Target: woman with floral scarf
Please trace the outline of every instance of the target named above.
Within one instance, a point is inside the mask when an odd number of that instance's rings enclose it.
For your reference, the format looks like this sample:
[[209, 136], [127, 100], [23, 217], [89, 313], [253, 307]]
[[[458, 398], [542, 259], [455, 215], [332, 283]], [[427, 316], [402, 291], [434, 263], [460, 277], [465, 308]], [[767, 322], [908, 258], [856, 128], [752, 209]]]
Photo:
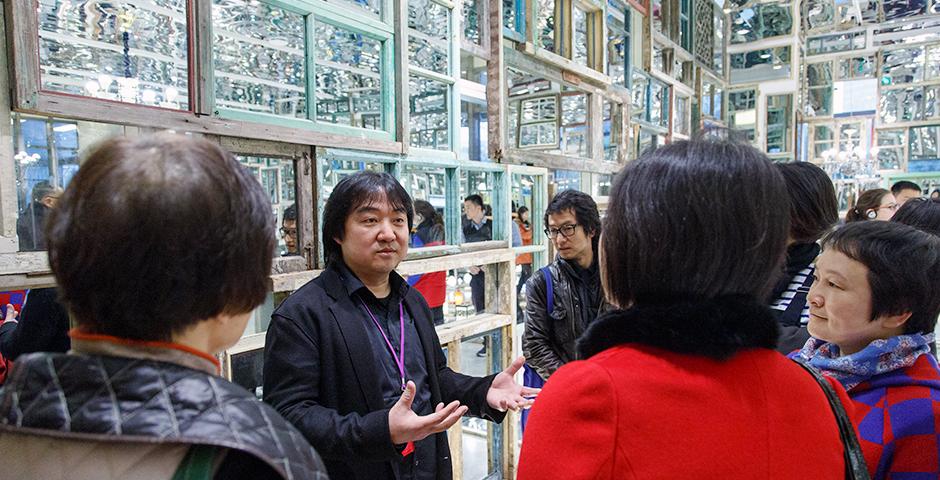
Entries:
[[801, 350], [791, 355], [836, 379], [846, 388], [853, 402], [855, 422], [864, 454], [873, 479], [914, 478], [938, 478], [940, 474], [940, 424], [936, 412], [940, 412], [940, 369], [929, 349], [940, 308], [940, 293], [935, 284], [940, 275], [940, 239], [903, 224], [884, 222], [857, 222], [845, 226], [823, 239], [823, 251], [816, 263], [815, 280], [809, 292], [810, 314], [808, 329], [812, 337]]

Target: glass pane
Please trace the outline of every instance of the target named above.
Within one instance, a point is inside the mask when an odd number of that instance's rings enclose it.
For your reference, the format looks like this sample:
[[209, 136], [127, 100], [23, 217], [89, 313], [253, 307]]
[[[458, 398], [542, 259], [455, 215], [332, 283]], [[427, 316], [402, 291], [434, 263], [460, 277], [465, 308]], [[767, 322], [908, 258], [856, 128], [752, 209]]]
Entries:
[[[463, 469], [461, 478], [469, 480], [479, 480], [498, 477], [501, 466], [501, 453], [497, 448], [501, 431], [500, 425], [477, 418], [465, 417], [461, 420], [462, 428], [461, 444], [463, 455], [473, 461], [463, 462]], [[460, 344], [460, 372], [468, 375], [485, 376], [499, 372], [502, 368], [499, 362], [502, 352], [499, 330], [495, 330], [482, 335], [462, 340]]]
[[860, 49], [864, 49], [866, 41], [865, 32], [853, 32], [855, 33], [837, 34], [810, 38], [807, 42], [807, 54], [814, 55], [828, 53], [833, 53]]
[[541, 47], [547, 50], [557, 53], [555, 45], [555, 0], [536, 0], [538, 7], [538, 41]]
[[832, 67], [830, 62], [824, 62], [826, 63], [807, 64], [807, 78], [808, 86], [812, 87], [817, 86], [828, 86], [832, 84]]
[[409, 24], [409, 63], [428, 70], [445, 75], [449, 75], [449, 35], [450, 9], [430, 0], [408, 0], [409, 14], [408, 20]]
[[713, 28], [714, 36], [713, 53], [714, 51], [712, 66], [717, 73], [721, 74], [724, 70], [724, 61], [725, 57], [724, 52], [724, 27], [725, 23], [723, 14], [716, 13], [714, 17], [714, 23]]
[[440, 82], [412, 75], [409, 79], [410, 129], [410, 145], [417, 147], [450, 151], [448, 111], [449, 86]]
[[619, 147], [621, 132], [623, 121], [621, 104], [605, 100], [603, 104], [602, 120], [603, 122], [603, 136], [604, 160], [611, 162], [619, 162]]
[[238, 0], [215, 0], [212, 8], [213, 22], [213, 50], [216, 106], [220, 107], [299, 118], [307, 118], [305, 55], [305, 19], [303, 15], [261, 3]]
[[611, 4], [608, 4], [608, 13], [607, 18], [608, 34], [607, 43], [608, 65], [607, 73], [611, 78], [612, 84], [625, 86], [625, 56], [627, 44], [627, 35], [624, 25], [624, 12]]
[[836, 8], [836, 14], [839, 26], [860, 25], [877, 20], [878, 4], [877, 0], [835, 0]]
[[353, 31], [317, 20], [315, 26], [315, 47], [316, 115], [317, 121], [376, 130], [384, 129], [384, 120], [382, 93], [383, 87], [381, 71], [383, 42]]
[[940, 157], [940, 150], [938, 150], [938, 134], [940, 134], [940, 127], [934, 126], [928, 126], [924, 127], [910, 128], [910, 160], [932, 160]]
[[320, 192], [320, 209], [325, 204], [336, 185], [344, 178], [360, 171], [367, 170], [377, 172], [386, 172], [385, 164], [380, 162], [371, 162], [340, 159], [328, 154], [326, 149], [317, 149], [317, 156], [320, 160], [321, 170], [321, 180], [319, 184]]
[[856, 79], [865, 78], [873, 76], [874, 62], [874, 57], [853, 57], [839, 60], [839, 79]]
[[676, 108], [674, 126], [674, 132], [687, 136], [690, 132], [690, 114], [689, 105], [690, 99], [676, 96]]
[[570, 189], [583, 191], [581, 181], [581, 172], [570, 170], [555, 170], [553, 173], [553, 181], [555, 185], [555, 190], [556, 194], [564, 190]]
[[924, 79], [925, 53], [923, 47], [915, 47], [886, 51], [882, 53], [882, 85], [902, 84], [923, 81]]
[[298, 216], [295, 204], [296, 200], [295, 173], [293, 160], [278, 158], [240, 155], [235, 157], [255, 176], [266, 192], [272, 205], [272, 212], [279, 228], [278, 254], [283, 256], [300, 254], [299, 246], [301, 241], [298, 235]]
[[[446, 170], [442, 168], [427, 167], [405, 164], [402, 168], [401, 181], [402, 185], [410, 194], [414, 202], [415, 216], [410, 245], [411, 248], [429, 247], [446, 244], [444, 214], [446, 203]], [[417, 279], [409, 278], [409, 283], [414, 285]], [[442, 305], [437, 303], [429, 305], [433, 308]], [[432, 299], [425, 295], [430, 304]], [[443, 274], [441, 274], [440, 282], [443, 282]], [[443, 303], [443, 298], [435, 300]], [[435, 289], [427, 289], [428, 293]]]
[[884, 90], [881, 93], [880, 106], [880, 112], [882, 121], [887, 124], [900, 121], [911, 121], [924, 119], [924, 89], [921, 87], [904, 89]]
[[650, 122], [658, 125], [662, 127], [669, 127], [670, 112], [669, 89], [667, 85], [653, 81], [651, 91], [651, 99]]
[[649, 81], [648, 77], [634, 70], [632, 79], [631, 98], [631, 120], [647, 120], [646, 114], [647, 96]]
[[926, 0], [883, 0], [884, 20], [888, 21], [901, 18], [905, 18], [914, 16], [924, 14], [926, 10]]
[[778, 48], [757, 50], [730, 55], [731, 79], [734, 83], [749, 83], [776, 79], [789, 78], [791, 66], [790, 59], [790, 47], [780, 47]]
[[517, 31], [516, 24], [517, 20], [515, 8], [516, 4], [515, 0], [502, 0], [503, 22], [503, 26], [512, 31]]
[[588, 65], [588, 49], [589, 39], [588, 41], [587, 13], [578, 6], [573, 7], [572, 22], [573, 27], [572, 40], [573, 51], [572, 58], [576, 63], [583, 65]]
[[63, 190], [78, 171], [81, 150], [102, 140], [124, 134], [124, 126], [99, 123], [23, 116], [13, 113], [12, 118], [12, 140], [15, 182], [18, 207], [17, 230], [20, 251], [34, 251], [45, 250], [45, 221]]
[[897, 148], [889, 148], [891, 149], [879, 148], [877, 156], [878, 164], [878, 168], [884, 170], [892, 170], [901, 169], [902, 161], [903, 149]]
[[460, 159], [476, 161], [482, 161], [487, 159], [487, 130], [488, 126], [486, 105], [474, 102], [461, 100], [461, 113], [460, 148], [458, 155]]
[[187, 18], [187, 2], [183, 0], [162, 0], [159, 4], [121, 1], [101, 2], [75, 2], [55, 0], [38, 0], [39, 55], [41, 88], [45, 90], [130, 103], [176, 109], [189, 109]]
[[833, 6], [831, 0], [807, 0], [804, 4], [806, 21], [810, 29], [828, 26], [832, 24], [833, 18]]
[[473, 43], [480, 44], [482, 40], [481, 33], [481, 18], [480, 5], [477, 0], [463, 0], [462, 5], [462, 10], [463, 34], [465, 39]]
[[792, 94], [767, 96], [767, 136], [766, 140], [767, 148], [767, 153], [773, 154], [782, 153], [790, 152], [790, 141], [789, 137], [790, 125], [790, 112], [792, 100]]
[[[496, 176], [493, 172], [478, 171], [463, 169], [460, 174], [459, 187], [459, 197], [461, 201], [461, 243], [470, 243], [501, 239], [494, 230], [493, 224], [496, 219], [492, 206], [495, 200]], [[482, 212], [474, 202], [465, 200], [472, 195], [478, 195], [483, 202]]]
[[589, 138], [587, 124], [587, 94], [569, 94], [561, 96], [561, 122], [559, 135], [561, 142], [560, 147], [565, 154], [587, 157]]
[[731, 17], [732, 22], [731, 35], [731, 44], [752, 42], [757, 40], [790, 34], [792, 27], [792, 18], [789, 4], [774, 4], [768, 3], [766, 4], [757, 4], [752, 7], [732, 12]]

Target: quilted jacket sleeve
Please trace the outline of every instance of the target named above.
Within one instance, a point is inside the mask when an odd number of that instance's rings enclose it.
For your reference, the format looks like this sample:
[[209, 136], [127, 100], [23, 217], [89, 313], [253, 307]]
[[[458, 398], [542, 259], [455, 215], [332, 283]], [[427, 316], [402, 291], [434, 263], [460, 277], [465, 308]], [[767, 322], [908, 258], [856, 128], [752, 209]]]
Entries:
[[625, 465], [619, 466], [620, 471], [614, 472], [614, 453], [618, 447], [616, 443], [617, 413], [617, 401], [613, 387], [613, 380], [605, 369], [588, 362], [577, 361], [569, 363], [557, 370], [539, 395], [531, 411], [525, 431], [520, 458], [518, 480], [564, 479], [569, 480], [596, 480], [618, 478], [633, 478], [629, 471], [624, 471]]
[[318, 392], [331, 386], [320, 384], [319, 346], [315, 339], [292, 319], [274, 313], [266, 336], [264, 370], [264, 401], [271, 405], [292, 424], [298, 428], [325, 460], [346, 460], [354, 458], [366, 461], [385, 461], [401, 457], [390, 439], [388, 420], [389, 408], [360, 415], [355, 413], [342, 415], [337, 410], [320, 405]]
[[552, 319], [547, 312], [547, 297], [545, 281], [543, 275], [536, 270], [526, 284], [525, 329], [522, 340], [523, 352], [529, 365], [533, 367], [543, 379], [548, 379], [564, 362], [553, 345], [552, 324]]

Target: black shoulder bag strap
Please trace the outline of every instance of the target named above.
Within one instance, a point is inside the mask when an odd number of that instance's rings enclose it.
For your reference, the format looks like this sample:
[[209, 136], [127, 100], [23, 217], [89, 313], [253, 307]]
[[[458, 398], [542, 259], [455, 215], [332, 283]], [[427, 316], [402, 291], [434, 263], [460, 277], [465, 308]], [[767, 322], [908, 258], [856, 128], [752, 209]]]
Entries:
[[845, 469], [845, 480], [871, 480], [855, 430], [837, 394], [830, 383], [812, 367], [793, 358], [794, 362], [810, 373], [823, 390], [831, 408], [835, 415], [844, 451]]

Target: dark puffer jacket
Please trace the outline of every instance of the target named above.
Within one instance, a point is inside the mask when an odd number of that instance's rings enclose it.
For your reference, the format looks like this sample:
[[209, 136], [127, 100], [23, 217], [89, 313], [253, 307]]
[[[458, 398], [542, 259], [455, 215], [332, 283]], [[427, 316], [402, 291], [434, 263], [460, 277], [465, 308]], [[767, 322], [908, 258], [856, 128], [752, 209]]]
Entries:
[[[29, 354], [19, 359], [0, 394], [0, 433], [21, 434], [93, 442], [121, 442], [155, 444], [190, 444], [215, 446], [230, 449], [225, 461], [245, 453], [260, 460], [283, 478], [327, 480], [326, 470], [320, 458], [299, 432], [271, 408], [240, 387], [211, 374], [179, 365], [151, 360], [93, 355], [59, 354]], [[6, 455], [17, 455], [7, 450]]]
[[611, 309], [606, 301], [597, 276], [593, 274], [591, 284], [585, 285], [577, 269], [569, 262], [559, 257], [548, 267], [551, 274], [553, 291], [553, 308], [549, 316], [547, 305], [547, 286], [542, 272], [534, 272], [526, 284], [526, 326], [522, 341], [524, 354], [529, 365], [533, 367], [542, 378], [546, 379], [564, 364], [577, 359], [576, 350], [576, 341], [596, 316]]

